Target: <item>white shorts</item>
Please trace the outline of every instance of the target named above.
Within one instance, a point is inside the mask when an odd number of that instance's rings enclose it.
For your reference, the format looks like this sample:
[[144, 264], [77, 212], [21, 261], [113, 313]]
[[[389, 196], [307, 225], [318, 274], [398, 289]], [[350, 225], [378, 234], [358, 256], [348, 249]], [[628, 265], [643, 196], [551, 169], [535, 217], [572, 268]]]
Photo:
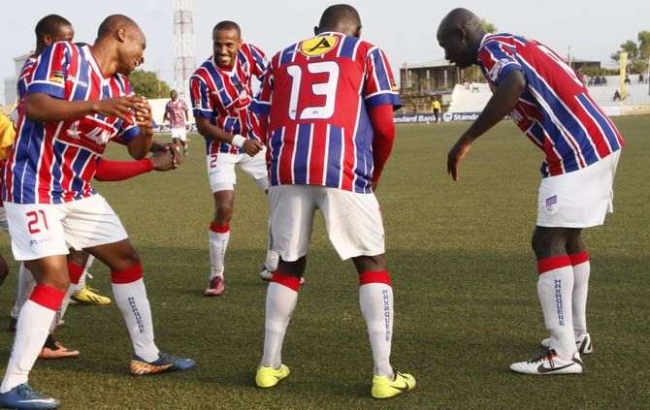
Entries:
[[61, 204], [18, 204], [5, 202], [14, 257], [18, 261], [27, 261], [55, 255], [66, 255], [70, 247], [78, 250], [101, 245], [113, 243], [126, 239], [128, 236], [119, 218], [104, 198], [99, 193], [90, 197], [79, 200]]
[[178, 139], [182, 141], [187, 141], [187, 132], [185, 127], [181, 128], [173, 128], [171, 129], [171, 133], [172, 139]]
[[238, 154], [220, 153], [212, 154], [207, 156], [207, 169], [212, 193], [228, 190], [233, 190], [236, 183], [235, 165], [239, 166], [241, 170], [252, 177], [258, 187], [264, 191], [268, 190], [268, 175], [265, 156], [266, 151], [263, 150], [253, 157], [246, 154]]
[[302, 185], [282, 185], [269, 188], [271, 236], [271, 249], [279, 253], [284, 261], [292, 262], [307, 254], [316, 208], [321, 210], [330, 240], [342, 260], [360, 256], [377, 256], [385, 253], [384, 230], [379, 204], [374, 194], [361, 194], [329, 187]]
[[587, 228], [604, 224], [606, 213], [613, 213], [613, 183], [620, 154], [620, 150], [583, 169], [565, 174], [543, 178], [539, 188], [537, 226], [546, 227], [579, 228]]

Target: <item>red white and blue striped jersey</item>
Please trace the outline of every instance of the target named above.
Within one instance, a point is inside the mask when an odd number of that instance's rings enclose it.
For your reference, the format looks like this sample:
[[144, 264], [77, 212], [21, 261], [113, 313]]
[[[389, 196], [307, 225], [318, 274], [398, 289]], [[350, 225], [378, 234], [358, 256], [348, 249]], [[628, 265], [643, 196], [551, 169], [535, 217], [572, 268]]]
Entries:
[[[74, 120], [43, 122], [32, 121], [26, 118], [24, 107], [20, 107], [17, 128], [17, 136], [7, 165], [3, 195], [5, 201], [23, 204], [54, 204], [76, 200], [95, 194], [90, 182], [95, 174], [97, 163], [110, 139], [119, 136], [122, 142], [128, 143], [139, 134], [139, 128], [116, 117], [107, 117], [97, 114]], [[32, 73], [27, 86], [27, 94], [44, 93], [58, 99], [73, 101], [94, 101], [128, 95], [131, 91], [128, 78], [119, 74], [105, 78], [92, 54], [90, 46], [80, 46], [67, 42], [59, 42], [45, 49], [32, 68]]]
[[33, 68], [38, 60], [34, 57], [29, 57], [22, 66], [20, 74], [17, 83], [17, 94], [19, 101], [23, 99], [27, 93], [27, 87], [33, 73]]
[[498, 87], [500, 81], [513, 70], [522, 71], [526, 81], [526, 87], [511, 115], [517, 125], [533, 143], [545, 152], [546, 157], [541, 170], [544, 177], [564, 174], [584, 168], [606, 157], [613, 152], [620, 150], [624, 144], [624, 140], [615, 126], [590, 96], [587, 89], [569, 65], [553, 51], [539, 42], [510, 34], [489, 34], [484, 37], [479, 48], [478, 61], [492, 89]]
[[[195, 71], [190, 79], [190, 92], [194, 116], [207, 118], [216, 126], [228, 133], [239, 134], [247, 138], [261, 140], [258, 119], [250, 112], [249, 107], [253, 99], [252, 84], [253, 76], [260, 80], [268, 64], [264, 53], [257, 47], [247, 43], [242, 43], [233, 67], [229, 69], [224, 69], [215, 64], [213, 57], [209, 58]], [[221, 153], [239, 154], [241, 150], [227, 143], [216, 141], [211, 138], [206, 138], [206, 155]]]
[[329, 32], [294, 44], [277, 53], [272, 59], [255, 104], [255, 110], [262, 115], [268, 115], [268, 127], [265, 137], [268, 148], [270, 185], [296, 184], [326, 186], [359, 193], [372, 192], [373, 160], [372, 144], [374, 135], [368, 112], [370, 108], [383, 105], [401, 106], [390, 65], [383, 51], [370, 43], [341, 33]]

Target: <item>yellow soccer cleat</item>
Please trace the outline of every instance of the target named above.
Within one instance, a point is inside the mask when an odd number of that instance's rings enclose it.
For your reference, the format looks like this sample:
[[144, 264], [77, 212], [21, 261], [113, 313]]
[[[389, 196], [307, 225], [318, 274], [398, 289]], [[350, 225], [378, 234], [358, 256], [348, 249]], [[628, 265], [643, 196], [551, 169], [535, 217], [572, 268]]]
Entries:
[[282, 364], [279, 369], [275, 369], [271, 367], [266, 367], [262, 366], [258, 367], [255, 378], [255, 382], [258, 387], [263, 388], [268, 388], [276, 386], [280, 381], [290, 375], [290, 369], [286, 365]]
[[85, 304], [102, 305], [107, 305], [111, 304], [111, 299], [102, 295], [98, 294], [98, 290], [85, 285], [83, 288], [77, 291], [72, 294], [71, 299], [77, 302]]
[[385, 399], [393, 397], [411, 390], [416, 387], [416, 383], [415, 379], [412, 375], [403, 373], [395, 372], [395, 380], [390, 380], [390, 378], [386, 376], [379, 376], [375, 375], [373, 378], [371, 394], [374, 399]]

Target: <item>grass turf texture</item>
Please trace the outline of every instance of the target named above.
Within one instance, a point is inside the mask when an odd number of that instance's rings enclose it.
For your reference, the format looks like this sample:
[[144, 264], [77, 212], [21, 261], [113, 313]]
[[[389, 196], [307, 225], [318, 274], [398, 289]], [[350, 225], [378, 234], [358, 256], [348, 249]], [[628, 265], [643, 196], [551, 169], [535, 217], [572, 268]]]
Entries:
[[[378, 192], [385, 220], [389, 266], [394, 280], [396, 307], [393, 360], [397, 370], [415, 374], [419, 388], [401, 398], [380, 404], [368, 397], [373, 366], [364, 323], [359, 312], [356, 274], [350, 262], [341, 262], [328, 242], [321, 218], [316, 223], [304, 287], [285, 342], [284, 359], [293, 374], [276, 389], [257, 390], [252, 379], [262, 351], [265, 284], [256, 276], [265, 254], [266, 200], [245, 175], [239, 174], [230, 246], [227, 254], [226, 293], [220, 298], [203, 298], [208, 272], [207, 229], [213, 210], [205, 169], [202, 139], [192, 134], [190, 152], [181, 170], [152, 174], [122, 183], [96, 183], [96, 188], [107, 198], [123, 221], [144, 262], [145, 276], [154, 316], [157, 344], [164, 350], [196, 359], [199, 367], [187, 373], [134, 378], [126, 372], [132, 349], [117, 307], [71, 306], [57, 338], [82, 352], [79, 359], [38, 362], [30, 378], [33, 386], [62, 400], [64, 409], [213, 409], [512, 408], [649, 408], [649, 377], [647, 372], [650, 300], [647, 275], [649, 234], [648, 217], [650, 161], [649, 116], [619, 118], [616, 122], [629, 142], [620, 162], [616, 183], [616, 213], [610, 216], [605, 227], [590, 230], [584, 235], [593, 260], [588, 324], [597, 351], [585, 359], [586, 373], [580, 376], [530, 377], [510, 373], [508, 364], [540, 354], [539, 341], [546, 336], [536, 293], [536, 268], [529, 242], [535, 219], [541, 155], [509, 122], [503, 122], [477, 143], [460, 168], [460, 182], [454, 184], [445, 173], [447, 150], [468, 124], [399, 127], [397, 143]], [[0, 367], [6, 364], [13, 335], [5, 331], [15, 287], [17, 266], [11, 262], [12, 274], [0, 290]], [[96, 262], [91, 284], [110, 294], [108, 269]], [[108, 158], [127, 158], [123, 148], [111, 145]], [[1, 253], [11, 260], [7, 236], [0, 240]]]

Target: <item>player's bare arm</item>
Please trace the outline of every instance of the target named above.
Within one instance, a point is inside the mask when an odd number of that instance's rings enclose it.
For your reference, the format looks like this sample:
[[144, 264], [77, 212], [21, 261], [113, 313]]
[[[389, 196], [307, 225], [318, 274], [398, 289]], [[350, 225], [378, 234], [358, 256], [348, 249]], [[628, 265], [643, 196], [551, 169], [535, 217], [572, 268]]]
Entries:
[[[224, 142], [242, 148], [247, 155], [254, 156], [263, 149], [263, 145], [258, 141], [242, 137], [241, 135], [234, 135], [226, 132], [217, 126], [211, 123], [209, 119], [198, 116], [196, 117], [197, 131], [203, 136], [207, 138], [211, 138], [217, 141]], [[237, 137], [245, 139], [237, 141]]]
[[120, 97], [97, 101], [70, 101], [58, 99], [50, 96], [44, 93], [28, 94], [26, 102], [26, 115], [29, 120], [42, 122], [72, 120], [82, 118], [87, 115], [101, 114], [105, 116], [116, 116], [129, 123], [132, 123], [133, 119], [131, 114], [136, 108], [137, 101], [135, 97], [128, 96]]
[[153, 144], [153, 123], [151, 111], [151, 107], [144, 97], [133, 97], [135, 102], [134, 111], [134, 119], [140, 130], [140, 134], [127, 144], [127, 147], [130, 155], [135, 159], [143, 159], [151, 149]]
[[485, 108], [478, 118], [462, 136], [458, 140], [449, 152], [448, 157], [447, 169], [449, 173], [454, 181], [458, 181], [458, 166], [460, 162], [466, 155], [469, 151], [474, 140], [482, 135], [499, 122], [514, 109], [522, 92], [526, 85], [525, 79], [521, 71], [513, 70], [501, 82], [488, 102]]

